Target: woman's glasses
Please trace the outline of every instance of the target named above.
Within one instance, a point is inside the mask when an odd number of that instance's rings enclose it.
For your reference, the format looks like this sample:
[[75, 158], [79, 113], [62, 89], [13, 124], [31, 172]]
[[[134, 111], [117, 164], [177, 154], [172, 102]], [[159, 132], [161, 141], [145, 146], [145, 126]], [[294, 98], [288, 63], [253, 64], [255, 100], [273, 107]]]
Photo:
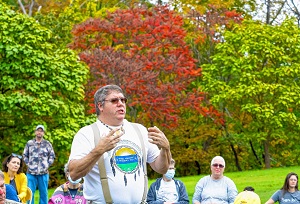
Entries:
[[106, 100], [103, 101], [109, 101], [114, 104], [116, 104], [120, 101], [124, 104], [126, 104], [127, 100], [127, 98], [123, 97], [119, 98], [114, 98]]
[[16, 157], [20, 159], [22, 159], [22, 156], [18, 154], [12, 153], [11, 156]]
[[224, 165], [215, 163], [216, 164], [212, 164], [212, 166], [218, 168], [216, 167], [223, 168], [224, 168]]

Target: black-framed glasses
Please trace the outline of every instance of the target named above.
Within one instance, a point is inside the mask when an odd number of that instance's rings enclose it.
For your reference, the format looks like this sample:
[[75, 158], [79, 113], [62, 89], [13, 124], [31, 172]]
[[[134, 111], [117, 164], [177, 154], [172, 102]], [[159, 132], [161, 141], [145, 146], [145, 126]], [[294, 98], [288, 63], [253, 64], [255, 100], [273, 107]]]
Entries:
[[222, 168], [226, 167], [224, 165], [215, 163], [216, 164], [212, 164], [212, 166], [218, 168], [216, 167]]
[[176, 170], [176, 168], [174, 167], [170, 167], [169, 170]]
[[20, 159], [22, 159], [22, 156], [18, 154], [14, 153], [12, 153], [11, 156], [16, 157]]
[[119, 97], [121, 98], [114, 98], [105, 100], [103, 101], [108, 101], [114, 104], [116, 104], [120, 101], [124, 104], [126, 104], [127, 100], [127, 98], [123, 97]]

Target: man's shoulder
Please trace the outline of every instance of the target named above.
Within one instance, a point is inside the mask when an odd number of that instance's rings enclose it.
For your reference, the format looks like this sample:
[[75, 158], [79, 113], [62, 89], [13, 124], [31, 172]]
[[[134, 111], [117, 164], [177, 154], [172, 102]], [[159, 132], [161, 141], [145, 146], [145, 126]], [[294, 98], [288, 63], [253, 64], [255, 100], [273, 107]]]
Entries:
[[175, 183], [182, 184], [184, 183], [180, 180], [178, 179], [173, 178], [175, 179], [173, 179]]
[[150, 188], [159, 188], [160, 186], [160, 182], [161, 184], [162, 177], [158, 178], [150, 185]]
[[88, 131], [92, 130], [92, 126], [93, 124], [97, 124], [97, 122], [93, 122], [95, 123], [92, 123], [88, 125], [86, 125], [80, 128], [78, 132], [87, 131]]
[[129, 125], [138, 127], [140, 130], [147, 130], [147, 128], [143, 125], [139, 123], [131, 122], [128, 121], [124, 119], [124, 125], [127, 126]]
[[[77, 136], [82, 135], [86, 136], [90, 135], [94, 133], [93, 131], [93, 127], [92, 126], [94, 123], [87, 125], [80, 128], [78, 132], [76, 133], [75, 137], [79, 137]], [[98, 124], [97, 127], [99, 128]], [[101, 129], [100, 132], [101, 134]]]
[[43, 139], [42, 142], [43, 143], [50, 145], [52, 145], [50, 141], [45, 139]]
[[35, 139], [31, 139], [27, 141], [27, 145], [28, 143], [29, 145], [34, 143], [35, 141]]

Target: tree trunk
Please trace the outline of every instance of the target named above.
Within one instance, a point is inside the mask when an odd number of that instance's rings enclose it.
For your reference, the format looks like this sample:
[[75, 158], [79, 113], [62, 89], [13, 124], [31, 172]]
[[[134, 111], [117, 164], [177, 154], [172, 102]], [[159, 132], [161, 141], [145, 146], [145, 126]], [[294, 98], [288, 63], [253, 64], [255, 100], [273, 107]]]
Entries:
[[197, 161], [195, 161], [195, 162], [197, 169], [197, 175], [200, 175], [201, 173], [201, 166], [199, 162]]
[[271, 163], [269, 149], [269, 135], [266, 140], [264, 142], [264, 150], [265, 158], [264, 156], [265, 164], [265, 168], [267, 169], [271, 168]]
[[261, 161], [258, 157], [254, 148], [251, 140], [249, 141], [251, 148], [252, 152], [254, 155], [256, 159], [256, 160], [261, 167], [262, 163]]
[[271, 13], [270, 15], [271, 9], [271, 4], [270, 0], [266, 0], [267, 13], [266, 14], [266, 24], [270, 24], [270, 17]]
[[237, 167], [238, 171], [242, 171], [242, 168], [240, 167], [238, 158], [237, 153], [235, 149], [233, 144], [230, 142], [230, 146], [234, 154], [236, 167]]
[[242, 171], [242, 169], [239, 164], [238, 156], [233, 144], [232, 143], [230, 139], [231, 139], [230, 134], [228, 131], [227, 127], [228, 126], [224, 125], [222, 127], [225, 132], [227, 140], [228, 140], [232, 151], [233, 151], [235, 159], [235, 163], [238, 170], [238, 171]]

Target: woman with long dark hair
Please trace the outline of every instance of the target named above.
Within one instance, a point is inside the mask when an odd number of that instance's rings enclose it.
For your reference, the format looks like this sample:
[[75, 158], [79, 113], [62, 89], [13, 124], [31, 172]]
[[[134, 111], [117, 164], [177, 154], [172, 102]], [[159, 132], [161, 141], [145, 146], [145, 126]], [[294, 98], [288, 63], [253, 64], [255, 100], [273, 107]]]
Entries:
[[298, 176], [296, 173], [292, 172], [286, 176], [284, 184], [282, 188], [274, 193], [270, 199], [265, 203], [268, 204], [273, 204], [276, 202], [278, 202], [280, 204], [300, 204], [300, 192], [298, 189]]
[[22, 156], [14, 153], [12, 153], [12, 154], [5, 158], [2, 164], [2, 170], [4, 174], [4, 179], [6, 184], [8, 184], [12, 185], [15, 189], [17, 193], [19, 199], [21, 203], [26, 203], [27, 187], [27, 178], [23, 171], [24, 162], [23, 161]]

